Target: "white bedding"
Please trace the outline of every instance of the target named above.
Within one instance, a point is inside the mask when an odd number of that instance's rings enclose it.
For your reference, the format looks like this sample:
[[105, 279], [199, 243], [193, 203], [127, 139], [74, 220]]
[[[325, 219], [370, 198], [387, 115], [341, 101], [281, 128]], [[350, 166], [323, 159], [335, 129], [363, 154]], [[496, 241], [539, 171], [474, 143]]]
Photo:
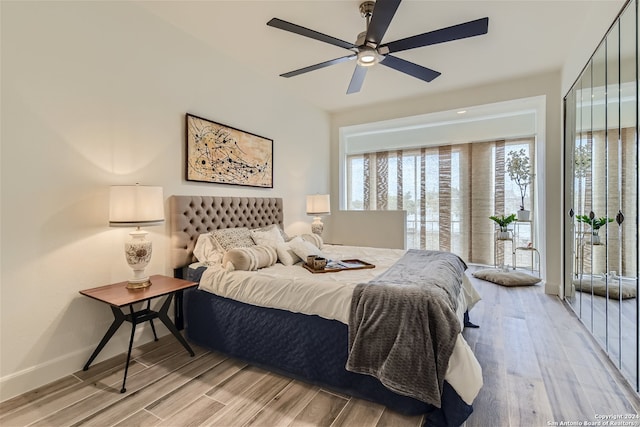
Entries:
[[[366, 283], [386, 270], [405, 254], [405, 250], [347, 246], [325, 245], [322, 250], [326, 257], [333, 260], [358, 259], [374, 264], [376, 268], [314, 274], [308, 271], [299, 264], [288, 266], [278, 263], [270, 267], [254, 271], [229, 271], [219, 264], [208, 268], [203, 274], [199, 285], [200, 289], [225, 297], [254, 305], [280, 309], [337, 320], [348, 325], [352, 292], [357, 283]], [[471, 404], [482, 385], [482, 376], [480, 366], [464, 338], [459, 333], [445, 378], [467, 404]], [[465, 275], [463, 282], [463, 288], [458, 301], [458, 316], [462, 328], [464, 311], [471, 308], [481, 298]]]

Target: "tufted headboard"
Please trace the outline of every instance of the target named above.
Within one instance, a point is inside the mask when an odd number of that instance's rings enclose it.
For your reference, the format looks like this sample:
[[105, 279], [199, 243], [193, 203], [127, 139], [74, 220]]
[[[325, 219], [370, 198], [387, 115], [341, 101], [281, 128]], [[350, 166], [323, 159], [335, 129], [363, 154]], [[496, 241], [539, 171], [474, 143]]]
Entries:
[[192, 255], [198, 235], [218, 229], [239, 227], [256, 228], [274, 224], [283, 225], [283, 203], [281, 198], [227, 197], [203, 196], [180, 196], [174, 195], [169, 198], [170, 212], [171, 254], [171, 263], [173, 270], [178, 269], [196, 261]]

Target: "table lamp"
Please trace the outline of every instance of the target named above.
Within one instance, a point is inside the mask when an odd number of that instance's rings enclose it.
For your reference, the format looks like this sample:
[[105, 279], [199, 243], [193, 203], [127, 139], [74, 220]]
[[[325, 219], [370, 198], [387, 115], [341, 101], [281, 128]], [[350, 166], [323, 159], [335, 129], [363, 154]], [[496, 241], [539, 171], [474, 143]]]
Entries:
[[146, 239], [147, 232], [140, 229], [140, 227], [159, 225], [164, 222], [164, 204], [162, 187], [154, 186], [135, 185], [110, 186], [110, 206], [109, 225], [113, 227], [137, 227], [130, 233], [131, 239], [125, 243], [125, 256], [129, 265], [133, 270], [133, 277], [128, 281], [127, 288], [132, 289], [144, 288], [151, 285], [149, 278], [144, 271], [151, 258], [152, 250], [152, 242]]
[[312, 232], [321, 236], [323, 229], [323, 225], [320, 215], [330, 215], [330, 194], [318, 195], [307, 195], [307, 204], [306, 209], [307, 215], [314, 216], [314, 219], [311, 226]]

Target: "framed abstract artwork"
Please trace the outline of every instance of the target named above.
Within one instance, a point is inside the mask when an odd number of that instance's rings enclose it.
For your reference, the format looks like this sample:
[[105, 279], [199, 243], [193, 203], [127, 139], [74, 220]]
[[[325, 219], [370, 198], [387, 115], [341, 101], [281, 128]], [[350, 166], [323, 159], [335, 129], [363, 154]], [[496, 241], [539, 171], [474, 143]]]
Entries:
[[273, 140], [240, 130], [186, 113], [186, 180], [193, 181], [238, 185], [267, 188], [273, 188]]

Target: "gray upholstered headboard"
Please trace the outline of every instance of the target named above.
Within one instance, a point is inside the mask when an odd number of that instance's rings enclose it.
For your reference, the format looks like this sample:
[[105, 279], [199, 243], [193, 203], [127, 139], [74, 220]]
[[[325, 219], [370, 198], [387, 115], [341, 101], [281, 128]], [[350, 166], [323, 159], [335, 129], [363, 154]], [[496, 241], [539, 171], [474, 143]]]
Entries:
[[281, 198], [225, 197], [203, 196], [174, 196], [169, 197], [170, 212], [171, 246], [171, 264], [173, 269], [178, 269], [196, 261], [192, 255], [198, 235], [218, 229], [239, 227], [256, 228], [274, 224], [283, 225], [283, 203]]

